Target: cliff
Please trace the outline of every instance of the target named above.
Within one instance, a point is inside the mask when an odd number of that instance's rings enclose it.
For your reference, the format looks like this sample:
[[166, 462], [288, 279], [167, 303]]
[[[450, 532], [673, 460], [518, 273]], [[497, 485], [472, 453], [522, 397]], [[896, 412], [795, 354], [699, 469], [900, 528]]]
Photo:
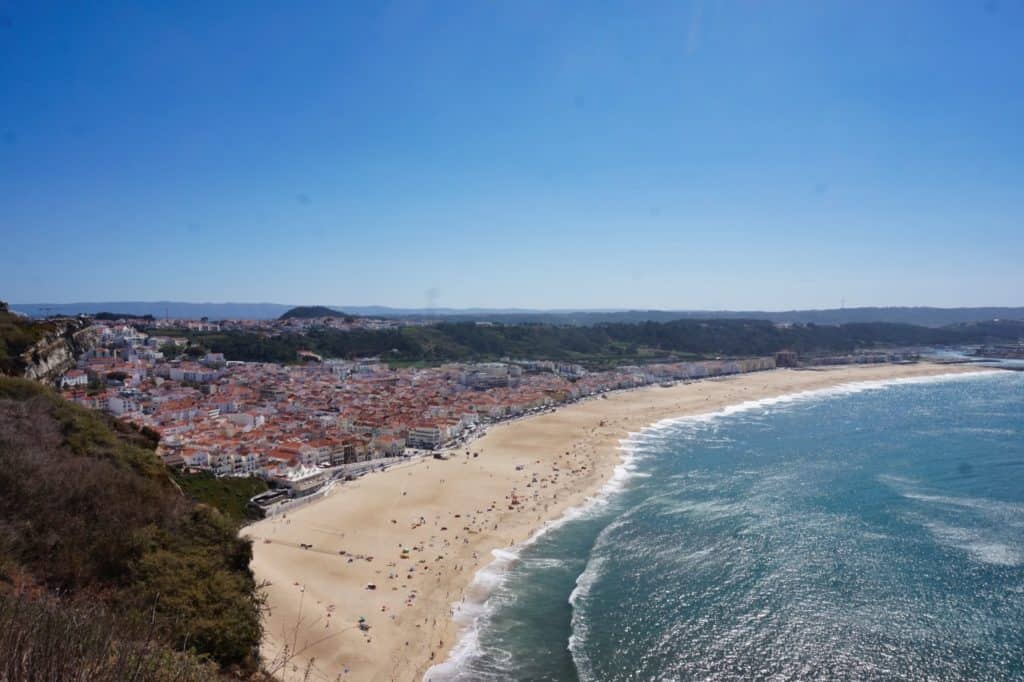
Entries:
[[88, 321], [75, 318], [58, 318], [38, 321], [18, 316], [8, 312], [6, 304], [0, 303], [0, 374], [23, 377], [44, 383], [53, 383], [65, 372], [74, 367], [76, 355], [95, 346], [99, 336]]
[[66, 329], [59, 328], [52, 333], [47, 333], [38, 341], [23, 352], [19, 357], [19, 361], [24, 367], [22, 374], [25, 378], [46, 383], [53, 383], [65, 372], [75, 366], [75, 355], [72, 342]]
[[98, 339], [98, 335], [92, 326], [79, 320], [67, 319], [48, 322], [50, 328], [33, 344], [22, 352], [18, 357], [18, 362], [23, 368], [21, 375], [26, 378], [49, 384], [55, 383], [64, 373], [75, 366], [77, 355], [94, 347]]

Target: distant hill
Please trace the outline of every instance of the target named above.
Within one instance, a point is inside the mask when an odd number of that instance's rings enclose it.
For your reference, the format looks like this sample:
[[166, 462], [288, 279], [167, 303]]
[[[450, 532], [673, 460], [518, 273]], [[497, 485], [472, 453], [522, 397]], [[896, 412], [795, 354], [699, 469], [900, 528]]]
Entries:
[[92, 316], [94, 320], [101, 321], [115, 321], [125, 319], [143, 319], [150, 322], [154, 321], [155, 317], [151, 314], [141, 315], [136, 315], [127, 313], [109, 312], [100, 312], [93, 315]]
[[133, 301], [105, 301], [99, 302], [56, 303], [14, 303], [10, 305], [11, 310], [35, 317], [46, 317], [52, 315], [63, 315], [94, 314], [110, 311], [133, 316], [151, 315], [157, 318], [199, 319], [204, 317], [214, 320], [237, 319], [275, 319], [294, 306], [272, 303], [199, 303], [164, 301], [147, 302]]
[[[761, 320], [780, 323], [832, 325], [862, 323], [880, 323], [909, 324], [928, 327], [939, 327], [998, 319], [1024, 320], [1024, 307], [935, 308], [929, 307], [866, 307], [819, 310], [761, 311], [698, 310], [690, 311], [633, 310], [629, 311], [569, 311], [465, 312], [406, 314], [376, 313], [381, 316], [412, 319], [442, 319], [448, 321], [487, 321], [508, 324], [536, 323], [587, 326], [603, 324], [655, 322], [671, 322], [679, 320]], [[359, 308], [349, 307], [352, 311], [362, 312]]]
[[[541, 310], [502, 308], [434, 309], [344, 305], [340, 306], [299, 306], [298, 309], [324, 309], [332, 316], [342, 310], [351, 315], [400, 319], [443, 319], [451, 321], [488, 321], [508, 323], [536, 323], [590, 325], [605, 323], [665, 322], [687, 319], [757, 319], [780, 323], [846, 324], [851, 323], [887, 322], [935, 327], [1000, 319], [1024, 319], [1024, 307], [868, 307], [810, 310], [766, 311], [694, 310], [633, 310], [611, 309], [575, 310], [569, 309]], [[94, 314], [107, 311], [143, 316], [199, 319], [205, 317], [214, 320], [237, 319], [278, 319], [297, 306], [272, 303], [191, 303], [158, 301], [154, 302], [91, 302], [60, 304], [33, 303], [11, 304], [11, 310], [35, 317], [54, 315]]]
[[345, 312], [340, 311], [324, 306], [297, 306], [283, 313], [279, 318], [283, 320], [290, 319], [311, 319], [328, 317], [341, 318], [353, 317]]

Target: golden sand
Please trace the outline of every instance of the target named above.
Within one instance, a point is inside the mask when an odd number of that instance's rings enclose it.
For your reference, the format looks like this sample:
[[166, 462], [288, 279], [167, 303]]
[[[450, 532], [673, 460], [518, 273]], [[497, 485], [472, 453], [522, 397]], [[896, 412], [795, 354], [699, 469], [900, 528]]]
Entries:
[[[431, 666], [444, 660], [459, 634], [451, 618], [453, 605], [461, 600], [476, 571], [492, 561], [492, 551], [524, 541], [545, 524], [595, 493], [610, 477], [621, 457], [616, 447], [624, 436], [662, 419], [715, 411], [728, 405], [851, 382], [969, 371], [968, 367], [920, 363], [761, 372], [665, 387], [651, 386], [565, 406], [556, 411], [492, 426], [485, 436], [449, 454], [449, 460], [428, 459], [395, 467], [339, 486], [321, 500], [286, 514], [261, 521], [242, 530], [255, 541], [252, 568], [258, 580], [267, 582], [268, 609], [262, 653], [267, 667], [283, 680], [420, 680]], [[362, 617], [368, 629], [358, 627]]]

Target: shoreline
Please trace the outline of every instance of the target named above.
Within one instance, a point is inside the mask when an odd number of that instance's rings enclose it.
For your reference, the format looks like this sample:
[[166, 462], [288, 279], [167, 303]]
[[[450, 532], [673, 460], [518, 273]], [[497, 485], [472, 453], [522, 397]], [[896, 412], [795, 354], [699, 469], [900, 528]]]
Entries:
[[[257, 522], [241, 530], [254, 541], [252, 567], [258, 581], [269, 581], [263, 653], [268, 668], [284, 681], [301, 677], [308, 671], [310, 680], [420, 680], [430, 669], [440, 679], [453, 652], [473, 645], [466, 637], [477, 615], [461, 610], [464, 602], [481, 606], [494, 583], [520, 547], [567, 520], [570, 509], [595, 503], [627, 466], [620, 441], [659, 423], [717, 413], [728, 414], [745, 404], [832, 389], [841, 385], [978, 372], [972, 365], [921, 364], [848, 366], [809, 371], [778, 369], [661, 387], [654, 385], [614, 393], [492, 426], [486, 435], [447, 453], [449, 460], [427, 460], [346, 483], [322, 499], [287, 514]], [[361, 616], [370, 627], [366, 632], [356, 626]]]

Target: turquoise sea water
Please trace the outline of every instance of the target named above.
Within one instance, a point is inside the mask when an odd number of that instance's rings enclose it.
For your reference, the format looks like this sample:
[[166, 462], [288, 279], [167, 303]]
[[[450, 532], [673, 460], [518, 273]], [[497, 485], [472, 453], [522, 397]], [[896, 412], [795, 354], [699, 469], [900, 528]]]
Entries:
[[602, 499], [544, 532], [515, 554], [498, 553], [494, 564], [478, 576], [474, 589], [487, 599], [458, 607], [467, 629], [452, 659], [428, 674], [434, 680], [637, 680], [838, 679], [973, 680], [1024, 679], [1024, 372], [977, 377], [862, 385], [741, 406], [720, 414], [663, 423], [630, 437], [623, 445], [630, 460]]

